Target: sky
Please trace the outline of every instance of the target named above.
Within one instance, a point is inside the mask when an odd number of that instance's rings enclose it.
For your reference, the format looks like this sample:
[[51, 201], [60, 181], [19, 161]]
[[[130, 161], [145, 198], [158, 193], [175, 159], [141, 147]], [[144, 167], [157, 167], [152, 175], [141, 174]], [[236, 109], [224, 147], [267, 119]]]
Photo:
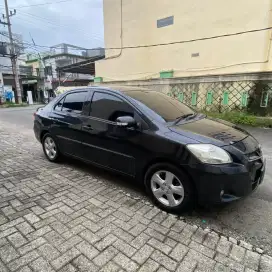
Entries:
[[[104, 47], [103, 4], [103, 0], [9, 0], [9, 9], [12, 10], [16, 7], [16, 15], [11, 17], [12, 28], [12, 32], [23, 35], [23, 40], [28, 43], [32, 43], [31, 39], [31, 35], [37, 45], [51, 46], [63, 43], [67, 43], [87, 48]], [[4, 6], [4, 0], [0, 0], [0, 9], [1, 13], [5, 13]], [[49, 49], [36, 46], [36, 49], [43, 51]], [[0, 25], [0, 31], [7, 30], [7, 27]]]

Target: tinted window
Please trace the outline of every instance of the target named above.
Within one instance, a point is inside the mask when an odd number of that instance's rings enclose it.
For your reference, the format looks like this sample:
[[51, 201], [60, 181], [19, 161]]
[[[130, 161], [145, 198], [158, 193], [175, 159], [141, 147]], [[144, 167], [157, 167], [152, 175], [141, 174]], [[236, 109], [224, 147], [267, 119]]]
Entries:
[[124, 101], [113, 95], [107, 94], [105, 93], [95, 92], [92, 100], [91, 109], [90, 115], [94, 117], [95, 117], [110, 121], [115, 122], [118, 117], [123, 116], [130, 116], [134, 117], [134, 110], [129, 104]]
[[63, 104], [64, 100], [64, 98], [63, 98], [56, 104], [54, 109], [57, 111], [61, 111], [62, 109]]
[[65, 98], [62, 109], [62, 111], [78, 113], [81, 113], [82, 111], [83, 104], [85, 100], [86, 94], [86, 92], [78, 92], [76, 93], [68, 94]]
[[[169, 96], [159, 92], [151, 91], [127, 91], [123, 93], [138, 101], [142, 103], [151, 110], [158, 115], [165, 121], [167, 122], [176, 120], [179, 117], [188, 114], [194, 113], [194, 111], [190, 108], [184, 104], [175, 99], [174, 99]], [[149, 112], [143, 107], [141, 108], [150, 116], [150, 110]]]

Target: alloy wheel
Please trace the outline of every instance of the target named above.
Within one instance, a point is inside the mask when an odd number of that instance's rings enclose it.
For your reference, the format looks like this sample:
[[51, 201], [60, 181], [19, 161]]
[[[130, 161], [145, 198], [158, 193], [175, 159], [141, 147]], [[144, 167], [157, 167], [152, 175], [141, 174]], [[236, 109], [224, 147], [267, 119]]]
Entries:
[[44, 141], [44, 145], [45, 151], [47, 155], [50, 160], [54, 160], [57, 154], [57, 150], [56, 145], [54, 141], [51, 137], [46, 137], [46, 139]]
[[160, 171], [155, 172], [151, 178], [151, 189], [153, 193], [153, 194], [157, 200], [166, 206], [170, 207], [174, 207], [180, 205], [184, 199], [184, 188], [180, 180], [171, 172], [162, 170]]

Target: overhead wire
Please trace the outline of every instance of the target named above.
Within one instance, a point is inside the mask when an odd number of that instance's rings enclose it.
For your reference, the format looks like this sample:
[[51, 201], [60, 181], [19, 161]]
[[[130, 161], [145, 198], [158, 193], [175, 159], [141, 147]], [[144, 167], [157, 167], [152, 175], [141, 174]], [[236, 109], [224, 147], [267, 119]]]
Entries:
[[[177, 41], [170, 42], [166, 43], [162, 43], [145, 45], [126, 46], [120, 47], [99, 47], [99, 48], [107, 50], [126, 49], [131, 49], [144, 48], [161, 46], [165, 46], [179, 44], [190, 43], [199, 41], [203, 41], [221, 38], [235, 36], [243, 35], [246, 34], [259, 32], [264, 31], [272, 30], [272, 27], [265, 27], [267, 28], [256, 29], [245, 31], [233, 33], [223, 34], [214, 36], [197, 38], [196, 39], [192, 39]], [[48, 48], [65, 49], [57, 46], [49, 46], [36, 44], [36, 47], [43, 48]], [[97, 50], [97, 48], [89, 48], [86, 50]], [[23, 42], [23, 44], [30, 44], [27, 42]], [[78, 50], [82, 51], [82, 49], [75, 49], [73, 50]]]
[[[17, 16], [18, 19], [18, 15], [19, 16], [21, 20], [25, 20], [24, 16], [29, 18], [30, 17], [34, 20], [38, 20], [46, 23], [51, 25], [55, 28], [71, 28], [71, 25], [65, 25], [61, 24], [57, 21], [56, 21], [33, 14], [26, 12], [20, 12], [23, 14], [18, 13]], [[96, 40], [102, 43], [103, 37], [96, 34], [92, 35], [93, 36], [86, 35], [86, 31], [82, 30], [84, 29], [75, 28], [73, 27], [74, 30], [78, 31], [83, 33], [84, 37], [88, 38], [86, 39]], [[30, 23], [32, 22], [30, 21], [29, 21]], [[35, 24], [34, 21], [33, 24]]]
[[[13, 6], [9, 8], [14, 8], [16, 9], [32, 7], [45, 5], [56, 4], [61, 3], [75, 1], [73, 0], [60, 0], [62, 1], [53, 2], [49, 2], [37, 4], [30, 5], [18, 6]], [[4, 6], [2, 5], [0, 5], [0, 6]]]

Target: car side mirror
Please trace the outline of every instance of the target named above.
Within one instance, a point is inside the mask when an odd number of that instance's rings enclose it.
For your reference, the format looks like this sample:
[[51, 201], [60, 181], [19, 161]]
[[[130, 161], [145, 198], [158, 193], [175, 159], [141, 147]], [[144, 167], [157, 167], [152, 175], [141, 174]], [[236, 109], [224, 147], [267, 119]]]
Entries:
[[117, 126], [124, 127], [128, 127], [126, 128], [132, 127], [136, 127], [137, 125], [137, 123], [133, 117], [129, 116], [121, 116], [116, 119], [117, 125]]

